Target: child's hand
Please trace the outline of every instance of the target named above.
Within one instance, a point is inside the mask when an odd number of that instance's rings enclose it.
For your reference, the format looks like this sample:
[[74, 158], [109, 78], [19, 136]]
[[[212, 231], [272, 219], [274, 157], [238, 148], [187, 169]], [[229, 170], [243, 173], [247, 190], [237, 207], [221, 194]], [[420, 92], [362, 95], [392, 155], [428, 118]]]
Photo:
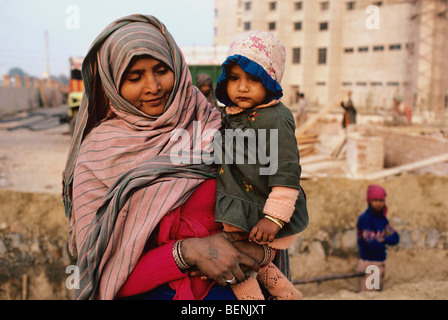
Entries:
[[384, 236], [389, 236], [393, 234], [394, 232], [390, 225], [387, 225], [385, 229]]
[[253, 228], [250, 233], [249, 238], [250, 241], [253, 241], [259, 243], [273, 242], [274, 239], [277, 233], [279, 232], [280, 228], [277, 224], [266, 218], [263, 218], [259, 220], [259, 221]]

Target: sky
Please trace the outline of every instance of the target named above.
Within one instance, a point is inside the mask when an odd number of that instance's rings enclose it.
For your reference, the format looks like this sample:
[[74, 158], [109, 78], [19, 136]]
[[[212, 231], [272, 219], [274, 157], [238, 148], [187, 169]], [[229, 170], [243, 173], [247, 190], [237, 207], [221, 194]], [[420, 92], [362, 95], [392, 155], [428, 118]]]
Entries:
[[18, 67], [29, 75], [41, 78], [47, 67], [47, 61], [46, 38], [48, 43], [50, 62], [50, 74], [57, 77], [62, 74], [69, 75], [69, 56], [85, 56], [92, 42], [107, 25], [117, 19], [133, 13], [149, 14], [154, 16], [164, 23], [180, 47], [193, 46], [213, 46], [214, 0], [39, 0], [0, 0], [0, 76], [8, 73], [11, 68]]

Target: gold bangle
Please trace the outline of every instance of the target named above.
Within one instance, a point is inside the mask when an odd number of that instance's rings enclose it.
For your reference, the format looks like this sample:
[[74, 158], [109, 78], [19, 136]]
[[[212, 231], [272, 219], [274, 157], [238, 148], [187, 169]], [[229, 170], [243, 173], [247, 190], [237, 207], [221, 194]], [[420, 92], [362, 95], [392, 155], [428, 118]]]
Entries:
[[281, 229], [283, 228], [284, 224], [284, 222], [279, 219], [276, 218], [268, 215], [265, 215], [265, 219], [266, 218], [277, 224], [280, 228]]

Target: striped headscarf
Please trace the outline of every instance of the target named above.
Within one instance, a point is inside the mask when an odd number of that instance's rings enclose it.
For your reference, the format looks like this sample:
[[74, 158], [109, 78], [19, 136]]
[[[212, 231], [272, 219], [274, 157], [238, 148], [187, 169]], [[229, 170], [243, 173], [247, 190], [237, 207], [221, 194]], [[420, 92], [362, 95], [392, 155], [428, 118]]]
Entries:
[[[73, 250], [75, 236], [80, 276], [78, 289], [74, 290], [74, 299], [112, 299], [125, 281], [137, 262], [151, 233], [164, 215], [181, 205], [202, 181], [215, 177], [214, 167], [201, 161], [201, 155], [193, 152], [200, 148], [206, 155], [212, 153], [212, 146], [209, 142], [192, 139], [183, 142], [182, 151], [187, 150], [197, 158], [185, 164], [174, 164], [169, 154], [178, 147], [171, 137], [179, 128], [191, 136], [199, 138], [220, 128], [220, 116], [192, 84], [191, 75], [181, 52], [170, 34], [162, 23], [153, 16], [132, 15], [117, 20], [111, 24], [96, 38], [84, 60], [82, 71], [85, 85], [85, 92], [79, 112], [63, 178], [63, 198], [66, 214], [70, 222], [70, 245]], [[128, 103], [119, 93], [121, 79], [132, 58], [140, 55], [148, 55], [165, 63], [174, 73], [175, 83], [164, 111], [160, 116], [149, 116]]]

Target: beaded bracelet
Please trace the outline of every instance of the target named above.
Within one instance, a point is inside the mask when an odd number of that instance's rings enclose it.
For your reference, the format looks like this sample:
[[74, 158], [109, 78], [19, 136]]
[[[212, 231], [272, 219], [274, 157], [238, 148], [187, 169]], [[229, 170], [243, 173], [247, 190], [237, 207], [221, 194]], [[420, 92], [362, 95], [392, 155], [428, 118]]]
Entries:
[[179, 240], [174, 242], [172, 251], [175, 262], [178, 267], [181, 271], [184, 271], [190, 268], [191, 266], [188, 265], [185, 261], [182, 255], [181, 250], [181, 244], [183, 241], [184, 240]]
[[275, 256], [277, 250], [271, 247], [270, 247], [266, 244], [263, 245], [264, 253], [264, 257], [260, 265], [263, 266], [268, 264], [274, 260]]

